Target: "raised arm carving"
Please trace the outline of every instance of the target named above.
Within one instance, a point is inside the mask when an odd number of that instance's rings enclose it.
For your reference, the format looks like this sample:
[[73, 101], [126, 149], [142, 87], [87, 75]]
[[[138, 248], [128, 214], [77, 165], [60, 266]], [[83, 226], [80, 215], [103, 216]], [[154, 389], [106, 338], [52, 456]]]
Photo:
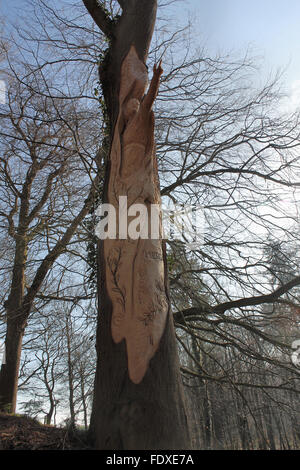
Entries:
[[[112, 338], [117, 344], [125, 338], [127, 347], [129, 377], [135, 383], [140, 383], [146, 373], [150, 360], [157, 350], [166, 322], [168, 307], [164, 284], [164, 268], [161, 238], [142, 238], [134, 239], [127, 238], [120, 240], [105, 239], [104, 244], [104, 251], [107, 262], [106, 285], [113, 307], [112, 316]], [[138, 56], [134, 45], [122, 64], [119, 114], [111, 150], [111, 169], [108, 192], [109, 201], [119, 213], [120, 196], [127, 196], [128, 210], [136, 202], [147, 209], [147, 221], [149, 229], [151, 225], [151, 204], [160, 205], [159, 187], [154, 140], [154, 117], [152, 106], [157, 95], [162, 70], [161, 63], [153, 69], [153, 76], [147, 93], [144, 97], [147, 84], [147, 68]], [[161, 237], [162, 233], [161, 222], [158, 230]]]
[[153, 76], [150, 84], [149, 89], [143, 101], [143, 105], [147, 110], [151, 109], [157, 96], [159, 88], [160, 80], [161, 74], [162, 76], [163, 70], [161, 66], [162, 62], [161, 60], [158, 65], [158, 67], [156, 63], [153, 68]]

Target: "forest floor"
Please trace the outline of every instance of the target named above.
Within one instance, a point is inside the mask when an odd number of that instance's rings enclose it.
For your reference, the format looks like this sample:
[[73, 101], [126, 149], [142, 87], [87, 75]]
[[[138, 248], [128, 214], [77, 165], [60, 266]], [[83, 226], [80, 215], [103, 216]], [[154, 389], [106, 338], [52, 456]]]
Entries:
[[58, 428], [48, 425], [43, 425], [36, 420], [25, 416], [0, 413], [0, 450], [84, 450], [89, 448], [86, 442], [85, 433], [70, 432], [69, 428]]

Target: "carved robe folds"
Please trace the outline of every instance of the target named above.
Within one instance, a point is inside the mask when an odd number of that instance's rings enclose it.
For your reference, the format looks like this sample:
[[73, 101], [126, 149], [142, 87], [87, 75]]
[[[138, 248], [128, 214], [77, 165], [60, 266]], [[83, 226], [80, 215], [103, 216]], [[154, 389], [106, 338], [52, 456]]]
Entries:
[[[125, 339], [127, 350], [129, 378], [136, 384], [141, 382], [147, 370], [150, 361], [158, 348], [165, 326], [168, 309], [168, 302], [165, 291], [164, 266], [162, 248], [162, 229], [160, 220], [158, 239], [132, 239], [128, 237], [119, 240], [121, 221], [117, 221], [117, 240], [104, 239], [104, 253], [106, 260], [106, 287], [112, 303], [112, 320], [111, 329], [114, 342], [118, 343]], [[115, 129], [111, 152], [111, 169], [108, 190], [108, 202], [114, 206], [118, 215], [120, 196], [127, 196], [128, 209], [134, 204], [143, 204], [147, 207], [149, 237], [151, 233], [150, 204], [160, 204], [160, 197], [154, 143], [154, 116], [152, 108], [157, 92], [162, 71], [160, 67], [154, 67], [154, 74], [147, 94], [144, 96], [147, 85], [147, 69], [132, 46], [122, 65], [119, 101], [119, 114]], [[129, 224], [134, 217], [128, 217]], [[123, 216], [127, 217], [126, 208]]]

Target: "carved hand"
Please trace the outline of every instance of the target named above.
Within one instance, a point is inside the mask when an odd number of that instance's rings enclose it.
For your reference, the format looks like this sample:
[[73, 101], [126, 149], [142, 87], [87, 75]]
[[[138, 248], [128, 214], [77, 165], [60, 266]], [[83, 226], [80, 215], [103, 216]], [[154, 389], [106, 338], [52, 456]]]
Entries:
[[162, 75], [163, 71], [162, 66], [161, 68], [162, 60], [160, 60], [159, 64], [154, 64], [153, 68], [153, 72], [156, 77], [158, 78]]

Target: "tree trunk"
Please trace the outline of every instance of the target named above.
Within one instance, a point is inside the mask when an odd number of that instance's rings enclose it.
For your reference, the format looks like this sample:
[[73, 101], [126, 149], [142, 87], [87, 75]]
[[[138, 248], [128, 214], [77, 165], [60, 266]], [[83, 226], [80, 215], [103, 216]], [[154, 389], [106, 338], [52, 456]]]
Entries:
[[50, 425], [51, 425], [51, 422], [52, 418], [55, 408], [55, 403], [53, 397], [51, 397], [53, 396], [49, 397], [50, 401], [50, 407], [48, 413], [46, 415], [45, 420], [45, 424]]
[[80, 385], [81, 397], [81, 401], [83, 409], [83, 412], [84, 424], [86, 431], [88, 428], [88, 420], [87, 403], [87, 399], [85, 389], [85, 383], [84, 366], [80, 366], [80, 372], [79, 370], [80, 376]]
[[110, 320], [106, 310], [99, 322], [97, 344], [98, 357], [91, 425], [91, 430], [95, 445], [97, 449], [123, 449], [127, 450], [136, 449], [189, 449], [189, 443], [187, 430], [188, 422], [184, 407], [184, 403], [181, 386], [181, 379], [177, 359], [177, 355], [172, 320], [170, 315], [159, 349], [151, 362], [148, 370], [141, 384], [135, 384], [129, 380], [125, 343], [115, 345], [111, 337]]
[[[26, 325], [27, 316], [27, 312], [22, 304], [24, 294], [25, 276], [25, 265], [27, 258], [27, 240], [25, 235], [25, 231], [21, 228], [16, 239], [15, 257], [14, 261], [11, 286], [9, 297], [5, 303], [7, 322], [7, 326], [5, 342], [5, 355], [6, 359], [5, 364], [2, 364], [0, 374], [0, 411], [12, 413], [15, 413], [16, 407], [18, 384], [18, 379], [21, 355], [23, 337]], [[19, 223], [22, 227], [23, 220]]]
[[[93, 405], [90, 429], [90, 434], [96, 449], [189, 449], [190, 445], [187, 415], [185, 409], [177, 349], [168, 292], [165, 248], [160, 240], [99, 241], [98, 269], [99, 289], [99, 309], [97, 333], [97, 364]], [[91, 0], [83, 0], [97, 24], [110, 39], [110, 47], [100, 68], [100, 79], [103, 90], [109, 122], [111, 148], [106, 167], [103, 201], [118, 205], [113, 197], [116, 193], [122, 195], [119, 188], [128, 186], [129, 179], [136, 182], [128, 190], [128, 199], [140, 190], [145, 205], [159, 200], [158, 178], [153, 139], [154, 119], [151, 109], [157, 92], [161, 68], [156, 66], [148, 93], [144, 96], [146, 68], [145, 64], [155, 22], [157, 5], [156, 0], [136, 0], [118, 1], [124, 11], [119, 19], [111, 21], [99, 3]], [[111, 251], [126, 252], [122, 259], [123, 271], [110, 256]], [[146, 322], [143, 309], [152, 301], [156, 313]], [[135, 152], [126, 154], [126, 146], [135, 145], [143, 151], [143, 158], [139, 159]], [[142, 295], [138, 298], [138, 288], [142, 282], [138, 276], [141, 269], [143, 273], [143, 284]], [[155, 304], [155, 298], [159, 296], [160, 312]], [[150, 254], [148, 259], [143, 259], [141, 252]], [[145, 169], [146, 158], [149, 163], [149, 174]], [[111, 269], [112, 264], [116, 267], [117, 275]], [[123, 311], [117, 311], [122, 302]], [[131, 298], [131, 309], [127, 306]], [[146, 195], [146, 187], [151, 189]]]
[[74, 394], [74, 380], [73, 363], [71, 347], [72, 348], [71, 342], [72, 340], [72, 326], [71, 317], [69, 313], [67, 313], [66, 320], [66, 328], [67, 350], [67, 365], [68, 375], [69, 395], [69, 399], [70, 421], [70, 427], [75, 429], [75, 415]]
[[199, 374], [198, 383], [199, 381], [198, 398], [201, 402], [202, 418], [203, 438], [203, 449], [209, 450], [212, 446], [212, 426], [213, 418], [212, 420], [211, 402], [208, 388], [207, 381], [201, 378], [202, 371], [200, 365], [206, 370], [206, 359], [205, 355], [198, 345], [195, 337], [192, 337], [192, 349], [194, 357], [197, 359], [198, 363], [196, 369]]
[[12, 315], [8, 315], [6, 339], [5, 343], [6, 347], [5, 354], [6, 359], [5, 364], [2, 364], [0, 374], [0, 411], [10, 413], [15, 413], [18, 387], [18, 378], [21, 354], [23, 336], [25, 327], [14, 317], [17, 315]]

